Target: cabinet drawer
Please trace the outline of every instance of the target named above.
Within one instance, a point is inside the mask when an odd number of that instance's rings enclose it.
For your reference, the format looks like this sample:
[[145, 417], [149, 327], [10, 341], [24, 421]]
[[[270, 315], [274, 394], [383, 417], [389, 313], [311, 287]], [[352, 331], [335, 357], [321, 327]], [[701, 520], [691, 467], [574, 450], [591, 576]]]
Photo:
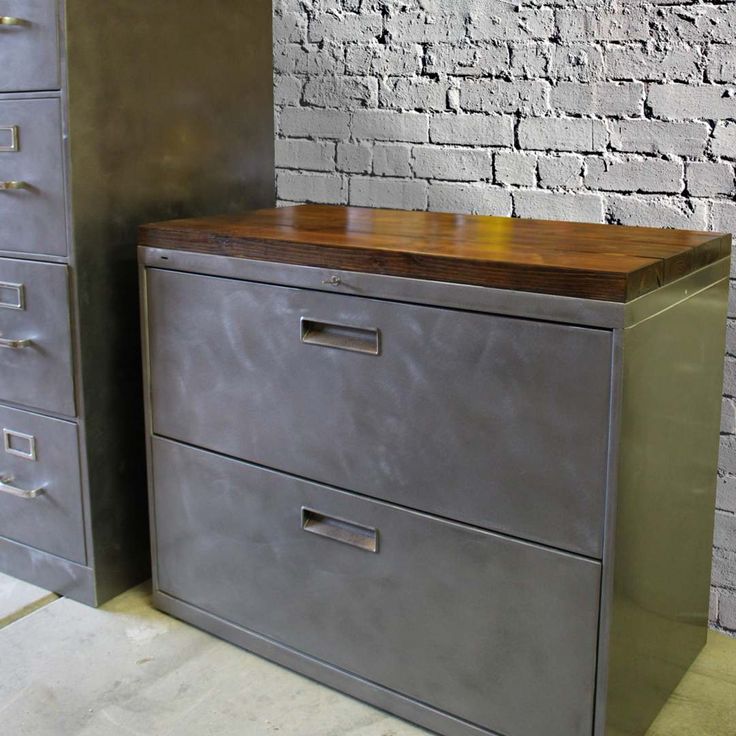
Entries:
[[[0, 251], [31, 253], [64, 256], [67, 252], [60, 101], [56, 99], [0, 100], [0, 223]], [[0, 47], [3, 40], [0, 32]]]
[[67, 266], [6, 259], [0, 259], [0, 400], [70, 416], [75, 415], [75, 407], [72, 366]]
[[0, 535], [39, 549], [83, 564], [85, 560], [85, 546], [80, 477], [77, 426], [73, 423], [0, 406], [0, 431], [2, 435], [0, 450]]
[[161, 435], [431, 513], [593, 556], [600, 556], [607, 455], [611, 336], [605, 331], [404, 304], [153, 269], [148, 271], [150, 348], [154, 431]]
[[0, 92], [54, 90], [60, 87], [59, 35], [58, 8], [56, 0], [0, 0]]
[[590, 736], [592, 724], [600, 565], [594, 562], [338, 491], [165, 440], [153, 439], [154, 492], [158, 587], [168, 594], [316, 658], [493, 731], [516, 736]]

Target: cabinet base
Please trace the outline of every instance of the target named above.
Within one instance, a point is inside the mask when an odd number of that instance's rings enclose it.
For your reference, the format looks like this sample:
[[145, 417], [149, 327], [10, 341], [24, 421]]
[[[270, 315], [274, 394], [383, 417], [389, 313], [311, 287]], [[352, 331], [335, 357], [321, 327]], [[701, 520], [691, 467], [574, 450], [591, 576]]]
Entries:
[[155, 607], [164, 612], [275, 663], [396, 716], [445, 736], [499, 736], [492, 732], [461, 720], [373, 683], [361, 679], [349, 673], [208, 613], [155, 589], [152, 600]]

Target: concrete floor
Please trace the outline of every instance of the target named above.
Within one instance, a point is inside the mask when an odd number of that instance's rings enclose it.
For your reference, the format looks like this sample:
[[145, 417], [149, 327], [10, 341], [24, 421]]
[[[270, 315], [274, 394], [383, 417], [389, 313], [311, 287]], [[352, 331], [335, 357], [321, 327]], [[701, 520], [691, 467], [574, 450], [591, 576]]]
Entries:
[[[0, 575], [0, 732], [9, 736], [348, 736], [420, 736], [426, 732], [269, 663], [152, 609], [146, 586], [133, 589], [97, 611]], [[736, 732], [736, 641], [714, 633], [707, 647], [647, 736], [734, 736]]]

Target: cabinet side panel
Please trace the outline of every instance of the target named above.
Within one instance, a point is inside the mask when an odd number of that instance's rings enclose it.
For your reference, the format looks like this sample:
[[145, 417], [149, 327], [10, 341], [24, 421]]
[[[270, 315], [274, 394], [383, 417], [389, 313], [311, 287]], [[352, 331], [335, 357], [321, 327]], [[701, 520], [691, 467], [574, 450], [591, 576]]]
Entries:
[[609, 669], [608, 736], [642, 736], [705, 643], [707, 632], [719, 432], [728, 280], [723, 280], [624, 332], [623, 394]]
[[271, 3], [266, 0], [212, 0], [205, 4], [191, 0], [66, 0], [65, 9], [67, 104], [73, 274], [81, 359], [83, 452], [88, 465], [93, 551], [100, 603], [146, 576], [149, 564], [136, 270], [137, 226], [148, 221], [272, 206], [274, 198]]

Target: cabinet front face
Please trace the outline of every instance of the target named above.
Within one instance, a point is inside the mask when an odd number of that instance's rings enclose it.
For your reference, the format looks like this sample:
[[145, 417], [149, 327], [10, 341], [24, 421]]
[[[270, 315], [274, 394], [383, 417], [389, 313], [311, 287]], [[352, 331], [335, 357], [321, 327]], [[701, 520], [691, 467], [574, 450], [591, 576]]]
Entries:
[[148, 271], [148, 289], [153, 428], [157, 434], [424, 511], [595, 557], [600, 556], [606, 473], [611, 361], [611, 332], [404, 304], [153, 269]]
[[56, 0], [0, 0], [0, 92], [31, 91], [59, 90], [60, 84], [59, 35], [58, 30], [58, 8]]
[[0, 400], [68, 416], [75, 416], [75, 403], [72, 364], [68, 285], [68, 271], [66, 266], [5, 259], [0, 259]]
[[[0, 100], [0, 232], [0, 251], [58, 256], [66, 256], [67, 244], [62, 147], [62, 131], [60, 101], [53, 99]], [[0, 28], [0, 47], [3, 41]]]
[[0, 432], [2, 436], [0, 450], [0, 535], [61, 557], [84, 564], [86, 556], [85, 551], [77, 427], [72, 423], [0, 406]]
[[158, 580], [159, 589], [219, 617], [490, 731], [517, 736], [591, 736], [600, 578], [599, 563], [345, 493], [161, 439], [154, 439], [152, 456]]

